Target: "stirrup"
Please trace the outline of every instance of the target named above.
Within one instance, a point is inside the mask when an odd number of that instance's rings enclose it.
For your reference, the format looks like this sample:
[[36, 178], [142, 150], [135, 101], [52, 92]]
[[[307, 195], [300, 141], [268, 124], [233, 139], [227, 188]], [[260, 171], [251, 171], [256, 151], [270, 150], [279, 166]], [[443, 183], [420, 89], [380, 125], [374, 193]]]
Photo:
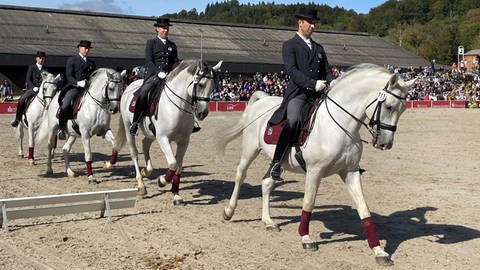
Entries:
[[11, 121], [11, 123], [10, 123], [12, 127], [16, 128], [17, 126], [18, 128], [19, 122], [17, 119], [13, 119], [15, 120]]
[[57, 134], [59, 140], [66, 140], [66, 135], [63, 129], [60, 129]]
[[138, 124], [137, 122], [133, 122], [130, 127], [130, 131], [129, 131], [131, 135], [136, 135], [136, 134], [138, 130]]
[[285, 180], [281, 178], [281, 175], [283, 170], [281, 166], [281, 162], [272, 162], [267, 172], [264, 176], [263, 178], [269, 178], [269, 177], [276, 181], [282, 181]]

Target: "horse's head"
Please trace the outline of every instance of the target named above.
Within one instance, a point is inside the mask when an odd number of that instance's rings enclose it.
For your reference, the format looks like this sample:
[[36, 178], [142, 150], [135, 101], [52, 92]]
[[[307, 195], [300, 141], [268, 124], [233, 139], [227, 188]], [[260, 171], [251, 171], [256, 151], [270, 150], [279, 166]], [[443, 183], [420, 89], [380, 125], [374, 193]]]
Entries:
[[101, 107], [107, 110], [113, 114], [117, 113], [119, 110], [120, 99], [124, 89], [124, 78], [126, 75], [126, 69], [120, 73], [112, 69], [101, 68], [96, 70], [92, 75], [89, 81], [88, 92], [94, 101]]
[[391, 149], [393, 145], [394, 136], [399, 118], [406, 109], [406, 98], [408, 91], [414, 84], [415, 80], [404, 82], [396, 73], [392, 75], [383, 89], [377, 93], [376, 104], [371, 115], [369, 124], [373, 137], [372, 144], [374, 147], [382, 150]]
[[166, 89], [168, 89], [172, 92], [182, 89], [186, 89], [186, 92], [178, 92], [174, 95], [178, 97], [182, 102], [176, 105], [179, 108], [184, 111], [189, 111], [186, 106], [191, 106], [192, 115], [194, 113], [197, 119], [202, 120], [208, 115], [208, 103], [210, 100], [210, 95], [214, 89], [215, 83], [218, 77], [218, 73], [223, 61], [219, 61], [216, 65], [212, 67], [198, 60], [184, 60], [168, 76]]
[[38, 96], [42, 99], [44, 100], [44, 106], [47, 108], [56, 93], [58, 85], [58, 82], [62, 79], [61, 74], [55, 75], [47, 72], [43, 72], [41, 73], [42, 77], [42, 81], [41, 84], [39, 88]]
[[121, 72], [112, 72], [114, 73], [107, 72], [107, 84], [105, 88], [105, 98], [108, 103], [109, 101], [109, 110], [113, 115], [119, 111], [119, 104], [122, 94], [124, 90], [124, 79], [128, 71], [124, 70]]

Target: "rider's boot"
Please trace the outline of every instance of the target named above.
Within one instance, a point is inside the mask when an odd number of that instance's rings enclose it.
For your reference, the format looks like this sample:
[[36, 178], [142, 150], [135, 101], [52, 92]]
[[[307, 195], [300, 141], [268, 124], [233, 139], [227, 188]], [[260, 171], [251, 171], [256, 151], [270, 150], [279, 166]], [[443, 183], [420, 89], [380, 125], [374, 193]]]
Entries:
[[24, 102], [23, 98], [21, 98], [18, 103], [17, 106], [16, 115], [14, 120], [10, 122], [11, 126], [16, 128], [19, 124], [21, 120], [24, 108]]
[[142, 98], [138, 97], [137, 102], [135, 105], [135, 109], [134, 113], [133, 120], [130, 127], [130, 131], [129, 131], [131, 135], [136, 135], [136, 134], [138, 130], [138, 125], [140, 121], [143, 114], [143, 107], [142, 104], [144, 103], [139, 100]]
[[282, 171], [281, 164], [284, 157], [289, 148], [290, 144], [291, 134], [291, 129], [287, 123], [282, 129], [281, 133], [280, 133], [278, 141], [272, 161], [269, 168], [263, 178], [267, 178], [269, 177], [276, 181], [282, 181], [281, 175]]
[[59, 130], [57, 135], [59, 140], [65, 140], [66, 138], [66, 133], [65, 131], [67, 127], [67, 122], [68, 120], [65, 114], [67, 114], [62, 110], [64, 109], [60, 108], [59, 115]]

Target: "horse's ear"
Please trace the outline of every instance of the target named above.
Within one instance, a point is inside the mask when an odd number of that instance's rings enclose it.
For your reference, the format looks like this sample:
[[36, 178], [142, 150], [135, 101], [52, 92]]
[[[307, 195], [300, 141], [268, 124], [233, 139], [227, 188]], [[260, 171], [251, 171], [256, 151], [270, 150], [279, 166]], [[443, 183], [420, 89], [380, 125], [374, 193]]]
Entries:
[[418, 78], [415, 78], [411, 80], [405, 82], [406, 87], [411, 88], [418, 82]]
[[60, 73], [58, 74], [57, 75], [54, 79], [56, 81], [58, 81], [62, 79], [62, 77]]
[[398, 75], [399, 74], [395, 73], [390, 77], [389, 83], [390, 87], [393, 87], [396, 83], [397, 85], [398, 79]]
[[48, 77], [48, 73], [46, 72], [41, 72], [42, 81], [43, 80], [44, 80]]
[[127, 73], [127, 71], [125, 68], [120, 74], [122, 78], [123, 76], [123, 78], [126, 77]]
[[220, 60], [216, 65], [212, 67], [213, 71], [215, 72], [219, 71], [221, 66], [223, 62], [223, 60]]

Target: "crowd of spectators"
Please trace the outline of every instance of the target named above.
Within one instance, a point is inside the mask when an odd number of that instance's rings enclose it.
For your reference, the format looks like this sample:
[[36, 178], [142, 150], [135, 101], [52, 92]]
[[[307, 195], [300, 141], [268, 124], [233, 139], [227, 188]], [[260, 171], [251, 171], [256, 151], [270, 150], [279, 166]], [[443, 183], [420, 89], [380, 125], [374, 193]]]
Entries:
[[[480, 99], [480, 80], [478, 72], [468, 72], [464, 69], [457, 69], [455, 65], [448, 69], [443, 68], [437, 69], [433, 66], [419, 67], [417, 68], [411, 67], [404, 69], [390, 65], [384, 65], [388, 72], [393, 73], [398, 73], [402, 79], [407, 80], [418, 78], [417, 82], [407, 96], [407, 100], [463, 100], [467, 101], [469, 107], [479, 107]], [[247, 101], [254, 91], [264, 91], [271, 95], [282, 96], [289, 80], [288, 76], [282, 72], [262, 74], [258, 73], [250, 75], [246, 74], [234, 75], [227, 72], [221, 75], [216, 88], [213, 92], [211, 97], [213, 101]], [[332, 70], [335, 77], [341, 76], [342, 70], [335, 67]]]

